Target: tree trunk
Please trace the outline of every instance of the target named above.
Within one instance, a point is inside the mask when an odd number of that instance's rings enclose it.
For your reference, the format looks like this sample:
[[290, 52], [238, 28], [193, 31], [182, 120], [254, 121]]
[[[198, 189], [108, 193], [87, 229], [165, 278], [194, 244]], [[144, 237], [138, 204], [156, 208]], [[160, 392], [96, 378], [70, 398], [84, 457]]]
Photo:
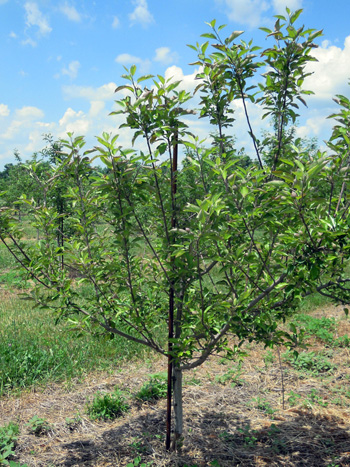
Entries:
[[183, 426], [183, 416], [182, 393], [182, 370], [175, 364], [173, 368], [173, 379], [174, 383], [173, 396], [174, 416], [175, 420], [175, 431], [172, 446], [173, 449], [176, 449], [177, 447], [181, 447], [182, 442]]

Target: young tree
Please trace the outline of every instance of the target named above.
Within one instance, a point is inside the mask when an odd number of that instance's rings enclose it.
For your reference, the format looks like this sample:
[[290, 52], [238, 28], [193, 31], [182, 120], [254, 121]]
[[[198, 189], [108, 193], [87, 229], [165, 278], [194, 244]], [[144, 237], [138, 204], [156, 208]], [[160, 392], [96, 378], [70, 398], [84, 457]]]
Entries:
[[[31, 209], [35, 225], [41, 228], [41, 240], [29, 246], [22, 242], [10, 209], [1, 209], [0, 238], [35, 282], [31, 295], [38, 305], [48, 307], [80, 328], [99, 329], [142, 344], [170, 359], [174, 394], [175, 442], [183, 435], [182, 372], [199, 366], [214, 353], [221, 352], [231, 358], [241, 354], [244, 341], [259, 341], [270, 347], [277, 344], [297, 345], [299, 336], [278, 329], [278, 322], [292, 314], [304, 296], [316, 292], [328, 295], [336, 302], [349, 303], [350, 296], [344, 269], [349, 256], [349, 202], [347, 196], [349, 145], [349, 101], [344, 97], [337, 97], [342, 108], [330, 144], [333, 154], [317, 153], [312, 161], [302, 149], [283, 139], [287, 124], [295, 121], [296, 100], [303, 102], [301, 89], [314, 40], [321, 33], [294, 26], [301, 10], [292, 14], [287, 8], [287, 17], [278, 16], [274, 31], [266, 31], [276, 39], [276, 45], [262, 52], [263, 61], [257, 61], [254, 52], [258, 50], [251, 42], [235, 42], [241, 33], [236, 31], [223, 41], [214, 20], [210, 24], [213, 32], [203, 35], [213, 41], [214, 52], [207, 56], [208, 42], [194, 46], [202, 69], [198, 76], [201, 99], [200, 117], [208, 117], [217, 130], [216, 146], [206, 149], [190, 132], [185, 122], [190, 94], [182, 90], [180, 82], [147, 76], [136, 79], [136, 67], [132, 66], [123, 77], [128, 83], [118, 87], [126, 96], [118, 101], [127, 127], [134, 131], [134, 139], [144, 137], [146, 151], [127, 150], [118, 145], [118, 137], [104, 133], [93, 150], [84, 152], [84, 138], [71, 136], [61, 143], [66, 152], [54, 169], [52, 185], [65, 178], [70, 180], [67, 196], [74, 209], [73, 234], [57, 246], [57, 219], [64, 215], [54, 206], [24, 199]], [[248, 111], [247, 101], [255, 102], [251, 80], [264, 65], [269, 67], [260, 88], [262, 95], [258, 98], [266, 113], [278, 122], [273, 144], [272, 167], [264, 166]], [[232, 140], [224, 134], [234, 123], [231, 102], [238, 99], [243, 103], [257, 163], [244, 166], [232, 148]], [[92, 185], [84, 183], [97, 157], [108, 169], [99, 175], [95, 173]], [[175, 163], [179, 144], [192, 150], [181, 171]], [[318, 196], [319, 181], [332, 187], [328, 198]], [[151, 91], [141, 84], [148, 79], [154, 79]], [[175, 329], [166, 331], [173, 315]], [[71, 270], [81, 278], [77, 281], [72, 279]]]

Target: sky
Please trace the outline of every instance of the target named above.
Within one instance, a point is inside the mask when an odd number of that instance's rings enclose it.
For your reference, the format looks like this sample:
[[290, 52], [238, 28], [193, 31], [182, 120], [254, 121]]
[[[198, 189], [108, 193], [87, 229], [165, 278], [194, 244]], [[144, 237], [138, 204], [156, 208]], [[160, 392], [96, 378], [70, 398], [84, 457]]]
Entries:
[[[119, 143], [126, 147], [131, 147], [131, 131], [118, 128], [122, 121], [122, 116], [108, 116], [116, 107], [115, 100], [122, 97], [114, 93], [116, 87], [125, 83], [121, 77], [126, 67], [136, 64], [140, 75], [150, 73], [183, 80], [183, 88], [192, 92], [198, 83], [195, 78], [199, 68], [189, 64], [197, 59], [195, 52], [186, 45], [205, 41], [200, 35], [210, 30], [206, 24], [215, 18], [218, 24], [228, 24], [222, 32], [224, 37], [234, 30], [245, 30], [242, 38], [264, 48], [268, 46], [264, 33], [257, 28], [274, 26], [273, 15], [285, 13], [286, 5], [292, 10], [302, 8], [303, 12], [297, 23], [308, 28], [323, 29], [323, 37], [317, 40], [319, 48], [312, 52], [319, 61], [311, 64], [308, 70], [314, 74], [305, 81], [305, 88], [314, 90], [315, 95], [308, 98], [308, 108], [302, 109], [298, 122], [298, 136], [312, 138], [317, 136], [321, 148], [325, 147], [323, 141], [329, 138], [333, 122], [326, 117], [337, 109], [332, 99], [338, 93], [350, 97], [350, 0], [209, 0], [106, 0], [102, 1], [78, 0], [0, 0], [0, 170], [8, 163], [14, 163], [14, 149], [25, 160], [45, 146], [43, 135], [52, 134], [54, 139], [66, 137], [67, 132], [86, 136], [87, 148], [93, 147], [103, 131], [120, 134]], [[237, 145], [251, 150], [241, 103], [234, 103], [236, 123], [231, 133], [237, 136]], [[267, 121], [261, 122], [262, 108], [252, 104], [249, 109], [254, 130], [258, 136], [270, 127]], [[193, 132], [204, 139], [210, 131], [207, 120], [192, 119], [189, 123]]]

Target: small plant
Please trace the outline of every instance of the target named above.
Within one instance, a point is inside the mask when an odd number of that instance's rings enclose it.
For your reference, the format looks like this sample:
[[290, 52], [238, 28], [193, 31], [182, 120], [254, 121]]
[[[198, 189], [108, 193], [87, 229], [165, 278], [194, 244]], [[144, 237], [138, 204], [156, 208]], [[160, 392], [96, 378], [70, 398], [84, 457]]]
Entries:
[[136, 437], [136, 438], [133, 439], [132, 443], [129, 444], [129, 447], [136, 453], [140, 453], [138, 454], [144, 453], [147, 451], [147, 447], [143, 444], [142, 439]]
[[66, 427], [71, 431], [74, 431], [81, 423], [81, 418], [79, 414], [72, 418], [68, 417], [65, 420]]
[[275, 360], [275, 356], [273, 354], [270, 350], [268, 350], [264, 357], [264, 359], [265, 367], [268, 368]]
[[336, 367], [331, 361], [324, 356], [320, 354], [313, 352], [303, 352], [297, 355], [289, 351], [287, 351], [282, 355], [284, 359], [292, 365], [296, 369], [300, 371], [304, 371], [312, 374], [316, 376], [334, 370]]
[[292, 407], [296, 405], [301, 398], [301, 395], [298, 394], [292, 391], [289, 394], [288, 401], [290, 405]]
[[10, 465], [11, 461], [7, 460], [15, 454], [15, 449], [19, 432], [19, 428], [17, 424], [10, 422], [9, 424], [4, 426], [0, 428], [0, 465]]
[[132, 461], [133, 462], [127, 464], [126, 467], [148, 467], [152, 465], [154, 463], [152, 462], [148, 462], [146, 463], [142, 462], [141, 464], [141, 458], [140, 456], [136, 458]]
[[46, 419], [38, 417], [37, 415], [33, 416], [26, 425], [28, 428], [30, 433], [36, 435], [34, 436], [39, 436], [46, 435], [52, 428], [51, 426]]
[[277, 411], [271, 407], [270, 403], [266, 400], [259, 397], [257, 397], [252, 400], [257, 408], [261, 411], [265, 413], [265, 414], [272, 415]]
[[241, 377], [240, 379], [241, 371], [241, 364], [240, 364], [235, 368], [230, 368], [227, 372], [220, 376], [215, 376], [215, 381], [220, 384], [224, 385], [230, 382], [232, 387], [238, 386], [242, 386], [244, 385], [244, 381]]
[[249, 425], [247, 425], [243, 428], [238, 428], [238, 430], [237, 431], [241, 433], [245, 444], [248, 446], [254, 446], [256, 443], [258, 438], [256, 437], [257, 433], [257, 431], [255, 430], [251, 430]]
[[100, 392], [96, 393], [91, 403], [87, 403], [87, 412], [89, 416], [92, 420], [99, 419], [114, 419], [122, 415], [129, 410], [130, 407], [128, 403], [127, 403], [123, 394], [120, 390], [116, 389], [113, 394], [101, 394]]
[[312, 407], [315, 403], [322, 406], [322, 407], [326, 407], [328, 406], [328, 402], [327, 402], [316, 393], [318, 392], [314, 389], [312, 389], [309, 396], [308, 397], [305, 402], [305, 405], [308, 407]]
[[156, 400], [167, 397], [167, 383], [166, 374], [160, 373], [151, 376], [149, 381], [145, 383], [135, 395], [135, 399], [142, 401], [149, 401]]

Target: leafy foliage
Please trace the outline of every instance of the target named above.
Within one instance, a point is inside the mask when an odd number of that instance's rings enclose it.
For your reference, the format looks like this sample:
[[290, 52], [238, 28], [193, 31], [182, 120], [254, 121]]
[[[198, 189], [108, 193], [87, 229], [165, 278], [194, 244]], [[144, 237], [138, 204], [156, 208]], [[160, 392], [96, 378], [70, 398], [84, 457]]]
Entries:
[[18, 437], [19, 432], [19, 428], [17, 424], [10, 422], [9, 424], [0, 428], [0, 465], [11, 465], [11, 461], [8, 459], [15, 455], [15, 449]]
[[114, 419], [122, 415], [129, 410], [129, 405], [128, 405], [122, 392], [118, 388], [113, 393], [109, 394], [105, 394], [97, 393], [91, 402], [87, 404], [87, 412], [91, 419]]

